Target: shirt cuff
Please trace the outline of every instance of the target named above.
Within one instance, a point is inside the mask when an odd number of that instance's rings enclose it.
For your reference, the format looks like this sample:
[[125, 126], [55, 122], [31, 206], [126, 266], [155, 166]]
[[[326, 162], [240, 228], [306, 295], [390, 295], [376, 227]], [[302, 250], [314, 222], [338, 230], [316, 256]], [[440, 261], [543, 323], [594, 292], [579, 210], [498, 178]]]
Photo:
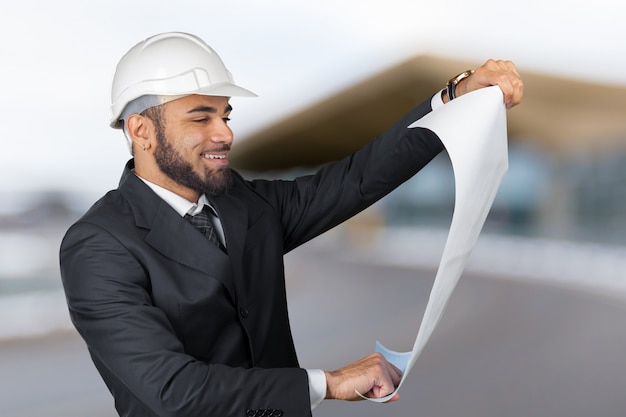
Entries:
[[444, 105], [444, 103], [442, 98], [442, 94], [444, 90], [442, 89], [433, 96], [431, 100], [431, 109], [434, 110]]
[[327, 389], [325, 372], [320, 369], [307, 369], [309, 385], [310, 400], [311, 406], [311, 412], [325, 399]]

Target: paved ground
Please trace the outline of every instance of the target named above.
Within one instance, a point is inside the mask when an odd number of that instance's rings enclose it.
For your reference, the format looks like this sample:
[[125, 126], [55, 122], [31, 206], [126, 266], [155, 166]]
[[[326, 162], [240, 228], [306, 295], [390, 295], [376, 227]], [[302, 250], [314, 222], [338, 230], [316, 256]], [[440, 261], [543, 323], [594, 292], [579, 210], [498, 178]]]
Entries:
[[[336, 416], [511, 417], [561, 417], [626, 416], [626, 362], [623, 357], [626, 350], [626, 303], [624, 299], [591, 294], [563, 288], [464, 274], [456, 289], [440, 324], [402, 389], [400, 402], [390, 404], [325, 402], [317, 409], [316, 417]], [[293, 321], [307, 324], [311, 330], [299, 325], [295, 333], [303, 366], [336, 367], [371, 352], [376, 338], [394, 350], [411, 350], [435, 272], [421, 271], [331, 261], [330, 256], [299, 257], [292, 270], [307, 278], [291, 300], [309, 306], [301, 310], [294, 308]], [[315, 304], [322, 307], [322, 314], [315, 320], [308, 312]], [[324, 306], [332, 306], [338, 314], [323, 311]]]
[[[623, 298], [587, 293], [561, 287], [464, 274], [449, 304], [443, 319], [400, 393], [401, 401], [391, 404], [325, 402], [315, 412], [315, 417], [386, 416], [461, 417], [623, 417], [626, 413], [626, 324], [626, 303]], [[377, 338], [393, 350], [410, 350], [430, 291], [434, 271], [407, 268], [374, 266], [345, 260], [334, 251], [300, 250], [287, 257], [291, 318], [302, 365], [306, 367], [336, 368], [370, 353]], [[114, 417], [115, 413], [109, 395], [90, 362], [82, 342], [69, 332], [50, 337], [0, 343], [0, 417]]]
[[104, 384], [100, 379], [91, 363], [84, 345], [75, 333], [57, 333], [50, 337], [3, 342], [0, 346], [0, 416], [5, 417], [113, 417], [117, 415], [113, 408], [112, 401]]

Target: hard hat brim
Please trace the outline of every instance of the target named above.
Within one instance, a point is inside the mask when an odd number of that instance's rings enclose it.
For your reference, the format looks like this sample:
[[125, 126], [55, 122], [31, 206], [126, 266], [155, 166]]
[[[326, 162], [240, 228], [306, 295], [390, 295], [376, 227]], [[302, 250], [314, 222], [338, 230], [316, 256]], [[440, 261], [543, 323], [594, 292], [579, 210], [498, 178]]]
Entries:
[[[230, 83], [222, 83], [201, 88], [191, 92], [174, 94], [178, 99], [191, 95], [219, 96], [224, 97], [258, 97], [256, 94], [246, 89]], [[110, 119], [110, 127], [120, 129], [123, 127], [123, 121], [121, 118], [122, 109], [116, 111], [116, 114]], [[156, 91], [151, 94], [164, 96], [168, 96], [170, 94], [164, 94]], [[126, 98], [126, 100], [130, 101], [139, 97]], [[151, 92], [145, 92], [141, 95], [147, 95]]]
[[227, 83], [217, 84], [202, 88], [190, 93], [189, 95], [196, 94], [214, 96], [239, 97], [257, 97], [256, 94], [248, 90], [233, 84]]

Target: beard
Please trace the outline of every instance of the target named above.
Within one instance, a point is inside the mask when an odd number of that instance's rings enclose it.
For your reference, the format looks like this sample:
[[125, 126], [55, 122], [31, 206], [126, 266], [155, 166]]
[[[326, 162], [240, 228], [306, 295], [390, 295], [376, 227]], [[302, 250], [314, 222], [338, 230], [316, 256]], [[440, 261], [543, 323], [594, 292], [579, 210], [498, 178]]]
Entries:
[[[167, 139], [162, 129], [157, 129], [157, 142], [158, 146], [155, 150], [155, 156], [156, 162], [160, 170], [170, 178], [176, 182], [193, 190], [207, 195], [214, 196], [222, 194], [228, 191], [232, 186], [232, 178], [230, 168], [212, 169], [207, 168], [201, 173], [194, 172], [192, 165], [184, 160], [183, 156], [178, 152], [174, 148]], [[224, 150], [231, 148], [226, 144]]]

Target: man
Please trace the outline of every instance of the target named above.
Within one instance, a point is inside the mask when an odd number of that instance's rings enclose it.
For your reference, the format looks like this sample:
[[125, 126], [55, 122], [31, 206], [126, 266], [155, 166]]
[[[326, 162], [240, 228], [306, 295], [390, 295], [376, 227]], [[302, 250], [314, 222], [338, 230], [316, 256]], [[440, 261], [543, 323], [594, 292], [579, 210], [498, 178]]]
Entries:
[[[523, 87], [513, 63], [492, 60], [451, 80], [449, 87], [407, 114], [389, 130], [349, 157], [321, 168], [317, 173], [290, 181], [246, 180], [228, 167], [228, 153], [234, 137], [227, 123], [232, 109], [228, 99], [232, 96], [252, 96], [251, 92], [236, 85], [217, 54], [200, 39], [185, 33], [165, 33], [149, 38], [132, 48], [119, 62], [113, 82], [111, 126], [123, 129], [134, 157], [125, 168], [118, 189], [105, 194], [66, 234], [60, 252], [62, 278], [73, 323], [86, 342], [93, 361], [114, 397], [120, 416], [245, 416], [264, 415], [305, 416], [324, 399], [359, 400], [356, 391], [375, 398], [391, 393], [400, 380], [401, 372], [376, 353], [333, 372], [299, 369], [288, 320], [282, 255], [360, 212], [416, 173], [444, 148], [435, 134], [425, 129], [406, 129], [410, 123], [452, 98], [485, 86], [500, 85], [508, 108], [520, 103]], [[204, 234], [194, 227], [195, 215], [204, 216]]]

